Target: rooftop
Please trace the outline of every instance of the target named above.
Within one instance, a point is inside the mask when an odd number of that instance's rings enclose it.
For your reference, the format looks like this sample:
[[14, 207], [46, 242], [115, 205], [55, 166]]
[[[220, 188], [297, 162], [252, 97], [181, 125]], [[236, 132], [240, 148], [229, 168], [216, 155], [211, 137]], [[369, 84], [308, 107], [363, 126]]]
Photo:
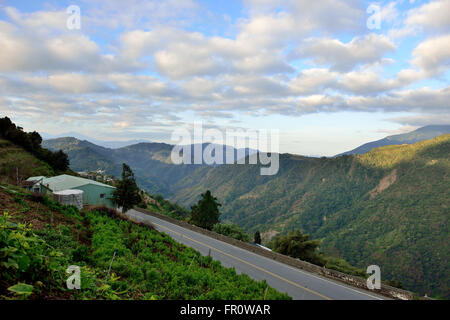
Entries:
[[78, 177], [67, 175], [62, 175], [50, 178], [46, 178], [40, 183], [46, 187], [48, 185], [51, 190], [55, 192], [70, 189], [75, 189], [78, 187], [90, 184], [115, 189], [112, 186], [95, 181]]
[[27, 181], [33, 182], [37, 182], [46, 178], [45, 176], [38, 176], [34, 177], [31, 177], [26, 180]]

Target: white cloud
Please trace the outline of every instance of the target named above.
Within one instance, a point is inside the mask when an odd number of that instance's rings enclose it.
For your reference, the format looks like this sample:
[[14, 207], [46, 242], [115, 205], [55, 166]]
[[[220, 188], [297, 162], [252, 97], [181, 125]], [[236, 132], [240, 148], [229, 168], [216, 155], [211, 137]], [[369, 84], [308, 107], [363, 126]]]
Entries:
[[361, 64], [374, 63], [380, 61], [386, 53], [396, 50], [396, 45], [385, 36], [371, 33], [363, 37], [356, 37], [348, 43], [342, 43], [339, 39], [314, 38], [306, 40], [297, 51], [298, 57], [307, 58], [311, 58], [316, 64], [323, 65], [331, 65], [331, 70], [342, 71], [349, 71]]
[[40, 71], [63, 70], [83, 71], [88, 70], [98, 70], [106, 65], [111, 64], [110, 58], [101, 54], [100, 49], [97, 44], [85, 35], [77, 33], [67, 33], [56, 36], [45, 36], [38, 34], [31, 34], [7, 22], [0, 21], [0, 56], [0, 71]]
[[87, 28], [91, 28], [106, 27], [112, 29], [124, 28], [128, 30], [132, 30], [138, 28], [152, 28], [156, 25], [166, 24], [182, 26], [195, 19], [199, 19], [200, 7], [194, 0], [166, 0], [162, 1], [156, 0], [83, 0], [84, 4], [82, 8], [88, 7], [82, 13], [84, 16], [83, 20]]
[[56, 31], [63, 32], [68, 30], [66, 25], [68, 16], [65, 10], [55, 11], [39, 11], [28, 13], [23, 13], [13, 7], [5, 7], [5, 12], [12, 22], [21, 27], [27, 29], [42, 33], [50, 33]]
[[302, 95], [307, 94], [311, 94], [322, 90], [329, 87], [335, 87], [339, 75], [337, 72], [333, 72], [325, 68], [313, 68], [309, 69], [302, 70], [302, 72], [290, 82], [290, 86], [291, 90], [294, 94], [298, 94]]
[[[8, 9], [8, 22], [0, 20], [0, 110], [18, 115], [43, 119], [54, 122], [63, 121], [95, 124], [113, 130], [144, 130], [152, 125], [169, 128], [182, 122], [183, 112], [189, 110], [202, 119], [240, 120], [239, 115], [255, 116], [279, 114], [296, 116], [320, 112], [356, 111], [413, 112], [430, 116], [448, 113], [449, 89], [424, 88], [412, 89], [408, 85], [427, 78], [436, 79], [449, 70], [449, 34], [426, 35], [425, 40], [410, 52], [395, 54], [395, 61], [384, 56], [402, 46], [381, 33], [365, 34], [365, 10], [358, 1], [274, 1], [248, 0], [249, 16], [233, 20], [232, 33], [218, 36], [184, 27], [182, 20], [196, 14], [198, 7], [189, 1], [183, 2], [187, 13], [171, 11], [177, 3], [171, 1], [164, 4], [134, 0], [130, 5], [114, 0], [104, 2], [105, 12], [100, 12], [102, 2], [98, 1], [84, 13], [83, 30], [71, 32], [59, 27], [67, 15], [61, 11], [43, 11], [23, 13], [13, 8]], [[409, 21], [418, 21], [429, 29], [444, 30], [445, 23], [438, 17], [434, 27], [420, 14], [430, 12], [430, 7], [422, 6], [408, 16]], [[93, 33], [93, 25], [115, 28], [121, 23], [126, 30], [121, 34], [113, 32], [101, 42], [96, 42], [103, 32]], [[395, 1], [383, 6], [382, 15], [385, 21], [395, 22], [400, 16]], [[344, 41], [339, 32], [349, 31], [354, 40]], [[391, 66], [401, 70], [396, 75], [385, 70]], [[293, 48], [299, 48], [294, 55], [288, 54]], [[142, 12], [137, 12], [138, 4], [143, 4]], [[144, 13], [151, 13], [147, 20]]]
[[445, 36], [440, 36], [426, 40], [420, 44], [413, 50], [412, 55], [413, 57], [412, 64], [429, 73], [441, 73], [449, 69], [450, 65], [450, 35], [443, 35]]
[[379, 73], [369, 70], [365, 70], [361, 71], [355, 72], [350, 72], [343, 75], [339, 82], [338, 87], [348, 91], [355, 94], [360, 94], [371, 95], [383, 92], [389, 91], [400, 86], [401, 86], [401, 82], [396, 79], [382, 79], [379, 75]]
[[[433, 125], [450, 124], [450, 116], [446, 112], [441, 114], [423, 114], [399, 117], [388, 118], [389, 121], [397, 123], [404, 124], [408, 129], [411, 125], [415, 128], [421, 127], [427, 125]], [[411, 131], [413, 130], [408, 130]]]
[[380, 16], [382, 23], [385, 22], [386, 22], [390, 23], [394, 21], [399, 17], [399, 13], [396, 7], [397, 3], [398, 2], [393, 1], [382, 7], [381, 8]]
[[60, 93], [80, 94], [105, 92], [110, 90], [107, 84], [92, 76], [88, 75], [73, 73], [59, 73], [55, 74], [52, 74], [48, 76], [27, 76], [22, 78], [22, 81], [26, 84], [28, 84], [36, 89], [46, 90], [49, 89], [53, 89]]
[[373, 97], [367, 96], [356, 96], [350, 97], [345, 101], [345, 106], [351, 110], [371, 111], [380, 110], [388, 112], [406, 111], [411, 112], [436, 113], [448, 112], [450, 95], [450, 87], [446, 87], [441, 89], [434, 89], [427, 87], [423, 88], [395, 91], [385, 95], [381, 95]]
[[281, 9], [289, 13], [295, 24], [295, 28], [290, 31], [299, 33], [303, 30], [311, 30], [328, 32], [353, 31], [362, 31], [365, 25], [365, 9], [359, 1], [351, 0], [323, 0], [319, 1], [303, 0], [277, 0], [273, 1], [261, 0], [246, 0], [245, 2], [250, 11], [252, 16], [263, 15], [267, 15]]
[[405, 24], [410, 26], [422, 28], [426, 30], [441, 31], [450, 31], [450, 0], [435, 0], [421, 6], [421, 7], [412, 9], [408, 12], [408, 16], [405, 21]]

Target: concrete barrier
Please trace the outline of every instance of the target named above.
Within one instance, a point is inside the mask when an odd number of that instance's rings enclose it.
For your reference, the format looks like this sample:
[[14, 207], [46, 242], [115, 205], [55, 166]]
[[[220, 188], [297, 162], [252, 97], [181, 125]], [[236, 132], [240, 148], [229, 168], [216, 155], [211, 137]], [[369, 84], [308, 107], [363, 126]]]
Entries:
[[380, 289], [374, 290], [368, 290], [366, 279], [319, 266], [271, 251], [266, 250], [257, 246], [228, 237], [190, 224], [164, 215], [140, 208], [134, 208], [134, 210], [174, 224], [224, 242], [265, 257], [305, 271], [331, 279], [336, 280], [369, 292], [383, 295], [390, 298], [404, 300], [413, 300], [413, 293], [408, 291], [382, 284]]

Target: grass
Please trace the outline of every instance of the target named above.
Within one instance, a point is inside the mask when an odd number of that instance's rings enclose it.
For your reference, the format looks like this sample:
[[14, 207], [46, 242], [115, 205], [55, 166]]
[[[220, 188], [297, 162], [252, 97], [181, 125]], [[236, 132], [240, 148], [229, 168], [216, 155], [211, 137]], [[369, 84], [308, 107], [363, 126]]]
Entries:
[[[280, 293], [268, 286], [265, 281], [258, 282], [245, 275], [237, 275], [234, 269], [225, 268], [217, 261], [175, 241], [168, 236], [144, 225], [131, 222], [110, 210], [95, 209], [79, 212], [76, 208], [63, 206], [44, 197], [35, 197], [24, 191], [15, 190], [10, 186], [3, 186], [7, 189], [0, 188], [0, 205], [5, 211], [4, 215], [0, 215], [0, 243], [2, 248], [0, 258], [0, 299], [197, 299], [201, 300], [216, 299], [291, 299], [285, 294]], [[70, 290], [66, 288], [67, 268], [71, 265], [78, 265], [81, 271], [81, 290]]]
[[0, 139], [0, 176], [3, 183], [16, 183], [18, 174], [19, 181], [22, 181], [31, 176], [51, 176], [55, 175], [54, 170], [46, 163], [39, 160], [23, 149], [6, 140]]

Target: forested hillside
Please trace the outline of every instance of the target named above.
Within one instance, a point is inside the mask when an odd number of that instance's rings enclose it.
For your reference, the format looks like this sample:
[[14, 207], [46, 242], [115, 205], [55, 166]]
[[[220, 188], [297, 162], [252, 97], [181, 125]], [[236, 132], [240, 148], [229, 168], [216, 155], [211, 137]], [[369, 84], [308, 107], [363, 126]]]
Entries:
[[[263, 243], [267, 243], [273, 236], [297, 229], [315, 239], [322, 239], [321, 250], [330, 255], [341, 257], [359, 268], [364, 268], [371, 264], [379, 264], [386, 279], [400, 280], [406, 288], [422, 294], [449, 297], [449, 232], [448, 228], [450, 183], [449, 144], [450, 135], [443, 135], [430, 140], [425, 140], [412, 145], [397, 145], [382, 147], [361, 155], [349, 155], [333, 158], [312, 158], [287, 154], [280, 154], [280, 170], [276, 176], [261, 176], [259, 165], [179, 166], [168, 164], [169, 148], [161, 144], [140, 144], [115, 151], [78, 141], [72, 155], [67, 143], [53, 145], [52, 149], [63, 148], [73, 163], [80, 151], [87, 152], [79, 161], [86, 161], [92, 158], [92, 167], [79, 169], [97, 169], [104, 164], [104, 159], [111, 162], [111, 169], [119, 159], [128, 162], [135, 172], [138, 183], [153, 194], [159, 193], [188, 208], [198, 200], [199, 195], [209, 189], [223, 205], [221, 209], [224, 222], [236, 223], [251, 233], [261, 231]], [[402, 138], [421, 139], [423, 135], [417, 132]]]
[[[234, 269], [225, 268], [217, 261], [194, 250], [176, 242], [168, 236], [142, 224], [129, 221], [115, 211], [102, 208], [87, 209], [82, 211], [55, 203], [46, 197], [31, 193], [11, 184], [9, 177], [16, 169], [4, 165], [0, 174], [0, 246], [2, 253], [0, 257], [0, 299], [187, 299], [290, 299], [287, 295], [279, 293], [264, 282], [258, 282], [245, 275], [237, 275]], [[35, 158], [32, 154], [9, 142], [0, 141], [0, 152], [2, 164], [15, 159], [23, 172], [29, 168], [28, 174], [52, 175], [53, 171], [49, 165]], [[69, 290], [66, 285], [68, 275], [65, 270], [73, 264], [81, 268], [81, 290]], [[22, 167], [21, 159], [27, 163]]]
[[372, 264], [379, 264], [385, 278], [400, 280], [406, 288], [425, 294], [448, 297], [450, 284], [448, 273], [450, 252], [450, 239], [448, 225], [450, 200], [450, 135], [445, 135], [410, 145], [381, 147], [363, 155], [320, 159], [280, 154], [280, 172], [275, 176], [259, 176], [258, 165], [229, 165], [216, 168], [201, 168], [174, 185], [176, 196], [172, 199], [184, 205], [189, 205], [197, 199], [199, 191], [209, 189], [217, 196], [223, 205], [224, 219], [234, 222], [250, 231], [261, 230], [265, 242], [276, 234], [298, 229], [315, 239], [322, 238], [322, 248], [326, 253], [340, 256], [355, 266], [362, 267]]
[[52, 150], [62, 149], [68, 155], [71, 162], [71, 168], [76, 171], [94, 170], [103, 169], [109, 174], [116, 176], [120, 175], [122, 168], [122, 163], [126, 163], [130, 165], [135, 173], [137, 181], [141, 187], [155, 194], [162, 194], [166, 195], [170, 194], [170, 186], [178, 180], [196, 169], [199, 165], [173, 165], [170, 160], [171, 149], [174, 147], [167, 144], [157, 143], [142, 143], [117, 149], [111, 149], [98, 146], [87, 141], [83, 141], [70, 137], [44, 141], [43, 146]]
[[[101, 147], [90, 142], [76, 139], [71, 137], [54, 139], [43, 141], [43, 146], [51, 150], [63, 150], [69, 157], [72, 169], [76, 171], [94, 170], [103, 169], [108, 173], [117, 176], [121, 174], [122, 163], [128, 163], [136, 174], [137, 181], [141, 187], [154, 194], [162, 194], [166, 197], [172, 195], [172, 188], [174, 184], [200, 167], [206, 167], [206, 164], [189, 164], [173, 165], [171, 158], [171, 154], [174, 147], [175, 146], [163, 143], [140, 143], [133, 145], [115, 149]], [[237, 149], [227, 146], [221, 146], [223, 149], [223, 162], [225, 163], [227, 156], [236, 161], [240, 155]], [[254, 150], [246, 148], [239, 151], [245, 156], [254, 153]], [[192, 158], [190, 163], [194, 163], [194, 145], [190, 145]], [[203, 150], [210, 144], [206, 144], [201, 145], [197, 145]]]

